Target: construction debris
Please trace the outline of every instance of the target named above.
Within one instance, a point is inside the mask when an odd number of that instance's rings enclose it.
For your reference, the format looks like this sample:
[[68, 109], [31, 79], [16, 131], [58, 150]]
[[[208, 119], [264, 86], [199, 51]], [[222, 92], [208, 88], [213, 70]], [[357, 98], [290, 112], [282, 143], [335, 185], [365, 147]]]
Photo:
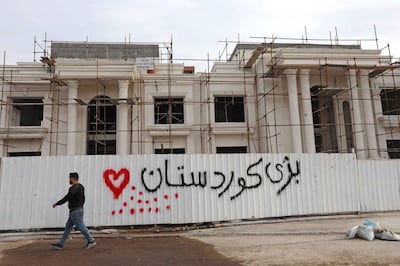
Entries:
[[347, 238], [351, 239], [356, 237], [362, 239], [370, 241], [377, 239], [393, 241], [400, 241], [400, 235], [395, 233], [390, 230], [386, 228], [381, 228], [380, 224], [366, 219], [363, 224], [350, 228], [350, 229], [347, 233]]

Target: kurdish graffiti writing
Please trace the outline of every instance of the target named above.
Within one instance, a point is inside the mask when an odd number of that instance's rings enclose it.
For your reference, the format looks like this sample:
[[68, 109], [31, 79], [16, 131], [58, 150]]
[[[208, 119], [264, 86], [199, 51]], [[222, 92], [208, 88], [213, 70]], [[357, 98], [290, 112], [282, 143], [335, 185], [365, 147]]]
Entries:
[[[271, 172], [269, 169], [271, 165], [271, 162], [267, 163], [267, 165], [265, 168], [265, 172], [269, 180], [273, 183], [279, 183], [284, 180], [285, 170], [285, 165], [287, 169], [287, 179], [283, 186], [277, 191], [278, 195], [286, 189], [288, 185], [292, 182], [292, 180], [300, 175], [300, 163], [297, 159], [296, 162], [296, 171], [294, 172], [290, 163], [290, 159], [286, 155], [283, 161], [283, 164], [279, 163], [275, 164], [275, 169], [278, 174], [279, 172], [279, 176], [276, 180], [271, 176]], [[296, 183], [300, 183], [298, 179], [296, 179]]]
[[[198, 187], [205, 188], [210, 187], [211, 189], [219, 191], [217, 196], [221, 197], [230, 190], [236, 182], [236, 191], [231, 192], [230, 199], [233, 200], [239, 197], [244, 191], [259, 188], [266, 178], [273, 184], [280, 185], [277, 191], [278, 196], [294, 181], [299, 184], [298, 178], [301, 171], [300, 166], [300, 162], [296, 159], [294, 170], [288, 156], [285, 156], [282, 162], [276, 163], [268, 162], [261, 158], [249, 165], [248, 165], [245, 176], [241, 176], [233, 171], [226, 172], [218, 171], [209, 172], [209, 171], [196, 171], [185, 172], [184, 165], [177, 166], [176, 171], [172, 171], [168, 158], [164, 160], [163, 166], [150, 170], [145, 167], [141, 170], [141, 182], [146, 191], [151, 193], [159, 190], [163, 184], [168, 187]], [[174, 172], [174, 176], [170, 175]]]

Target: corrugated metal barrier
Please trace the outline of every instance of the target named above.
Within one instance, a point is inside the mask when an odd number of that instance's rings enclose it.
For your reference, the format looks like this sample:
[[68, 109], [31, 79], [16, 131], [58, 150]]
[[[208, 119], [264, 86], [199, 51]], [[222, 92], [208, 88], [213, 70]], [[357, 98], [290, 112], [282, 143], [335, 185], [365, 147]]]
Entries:
[[68, 172], [78, 172], [86, 192], [85, 221], [88, 226], [98, 226], [195, 223], [300, 215], [337, 213], [363, 211], [383, 211], [400, 209], [399, 177], [400, 169], [399, 161], [358, 161], [353, 154], [220, 154], [216, 155], [147, 155], [111, 156], [75, 156], [2, 158], [1, 163], [0, 188], [0, 230], [64, 227], [68, 211], [66, 206], [53, 209], [51, 205], [65, 195], [69, 187]]

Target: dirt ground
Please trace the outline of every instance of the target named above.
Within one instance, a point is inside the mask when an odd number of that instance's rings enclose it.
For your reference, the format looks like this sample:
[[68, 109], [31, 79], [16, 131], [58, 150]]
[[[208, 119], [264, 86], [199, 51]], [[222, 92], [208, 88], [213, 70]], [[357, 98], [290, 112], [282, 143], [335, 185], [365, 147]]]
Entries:
[[217, 250], [222, 254], [235, 257], [243, 260], [243, 265], [400, 265], [400, 243], [379, 241], [368, 242], [364, 240], [349, 240], [332, 236], [302, 236], [298, 235], [293, 237], [272, 236], [254, 237], [250, 241], [248, 237], [244, 241], [242, 236], [229, 236], [222, 239], [217, 237], [201, 238], [205, 243], [215, 244]]
[[73, 240], [69, 240], [63, 251], [50, 250], [49, 244], [57, 241], [62, 232], [48, 232], [5, 234], [0, 235], [0, 265], [400, 265], [400, 241], [387, 241], [379, 240], [367, 241], [359, 239], [346, 239], [346, 233], [349, 228], [363, 223], [364, 219], [368, 218], [395, 232], [400, 233], [400, 212], [354, 215], [348, 215], [324, 217], [309, 217], [238, 222], [216, 225], [212, 228], [207, 228], [183, 232], [172, 227], [170, 233], [157, 230], [151, 231], [112, 229], [106, 234], [104, 230], [93, 232], [98, 245], [93, 250], [82, 250], [85, 241], [79, 233], [72, 234]]
[[97, 245], [93, 248], [89, 250], [82, 249], [86, 242], [82, 239], [75, 239], [67, 241], [64, 250], [60, 251], [51, 249], [50, 244], [56, 242], [53, 240], [38, 240], [32, 241], [26, 245], [20, 242], [21, 247], [5, 250], [0, 260], [0, 265], [4, 266], [25, 265], [37, 266], [48, 265], [56, 265], [60, 266], [75, 265], [95, 265], [99, 266], [106, 265], [207, 265], [240, 265], [240, 264], [221, 255], [213, 249], [213, 247], [196, 240], [180, 237], [138, 238], [117, 238], [113, 237], [108, 239], [96, 239]]
[[377, 240], [369, 241], [358, 239], [346, 239], [346, 230], [362, 223], [366, 217], [398, 233], [400, 232], [400, 213], [390, 213], [388, 214], [367, 214], [360, 216], [315, 217], [310, 219], [281, 221], [269, 223], [259, 223], [192, 231], [184, 235], [212, 245], [222, 254], [228, 257], [233, 257], [241, 261], [245, 265], [400, 265], [400, 241], [389, 241]]

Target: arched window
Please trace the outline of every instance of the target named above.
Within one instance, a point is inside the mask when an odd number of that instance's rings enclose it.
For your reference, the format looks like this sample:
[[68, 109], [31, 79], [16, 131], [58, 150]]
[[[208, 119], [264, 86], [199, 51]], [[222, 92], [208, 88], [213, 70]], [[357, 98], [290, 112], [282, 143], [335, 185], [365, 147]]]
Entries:
[[87, 134], [88, 138], [87, 147], [87, 155], [106, 154], [116, 154], [116, 106], [112, 102], [109, 97], [105, 96], [98, 96], [90, 101], [88, 105], [88, 120]]
[[398, 89], [383, 89], [380, 93], [383, 115], [400, 115], [400, 90]]
[[321, 86], [314, 86], [310, 88], [310, 92], [312, 105], [313, 118], [313, 122], [315, 127], [320, 127], [321, 125], [321, 114], [317, 111], [320, 109], [319, 104], [319, 97], [322, 93], [322, 89]]
[[351, 110], [350, 105], [348, 101], [344, 101], [342, 106], [343, 110], [343, 114], [345, 127], [345, 134], [346, 140], [347, 152], [352, 152], [352, 148], [354, 148], [353, 132], [352, 125]]

